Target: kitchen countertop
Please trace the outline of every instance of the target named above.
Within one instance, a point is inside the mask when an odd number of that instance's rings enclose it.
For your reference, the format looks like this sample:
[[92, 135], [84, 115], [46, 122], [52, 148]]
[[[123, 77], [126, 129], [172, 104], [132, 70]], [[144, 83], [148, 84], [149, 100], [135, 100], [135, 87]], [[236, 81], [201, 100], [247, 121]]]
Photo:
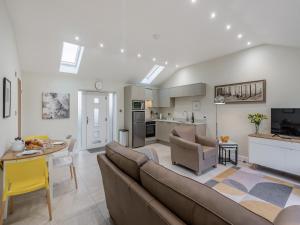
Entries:
[[194, 125], [206, 125], [206, 122], [195, 122], [195, 123], [184, 121], [169, 120], [165, 119], [155, 119], [151, 121], [162, 122], [175, 123], [179, 124]]

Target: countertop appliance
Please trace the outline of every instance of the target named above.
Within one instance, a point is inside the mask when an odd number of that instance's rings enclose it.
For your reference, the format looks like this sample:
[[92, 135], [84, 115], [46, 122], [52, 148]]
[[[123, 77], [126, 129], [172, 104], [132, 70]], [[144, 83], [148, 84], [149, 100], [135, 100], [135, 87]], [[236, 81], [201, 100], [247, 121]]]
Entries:
[[145, 109], [145, 101], [141, 100], [133, 100], [132, 103], [132, 111], [144, 111]]
[[146, 130], [145, 115], [145, 111], [133, 111], [132, 114], [132, 147], [134, 148], [141, 147], [145, 146]]
[[156, 129], [156, 122], [154, 121], [147, 121], [146, 124], [146, 138], [155, 137], [156, 135], [155, 131]]

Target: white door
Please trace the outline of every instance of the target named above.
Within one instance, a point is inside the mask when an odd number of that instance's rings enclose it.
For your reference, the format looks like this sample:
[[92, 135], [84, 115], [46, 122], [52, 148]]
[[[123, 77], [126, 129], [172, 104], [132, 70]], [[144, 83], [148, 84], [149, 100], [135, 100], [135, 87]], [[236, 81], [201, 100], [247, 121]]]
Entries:
[[86, 121], [87, 126], [86, 129], [86, 148], [89, 149], [101, 147], [105, 146], [108, 141], [108, 98], [106, 95], [94, 94], [90, 94], [86, 96], [86, 116], [87, 114]]

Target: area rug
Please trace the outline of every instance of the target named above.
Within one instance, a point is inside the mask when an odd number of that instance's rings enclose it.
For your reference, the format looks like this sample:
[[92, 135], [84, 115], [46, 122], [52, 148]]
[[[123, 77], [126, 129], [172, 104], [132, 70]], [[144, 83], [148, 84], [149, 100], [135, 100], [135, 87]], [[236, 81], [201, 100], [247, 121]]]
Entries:
[[227, 197], [238, 203], [251, 211], [265, 218], [271, 222], [273, 222], [279, 213], [285, 208], [292, 205], [300, 205], [300, 186], [264, 174], [246, 167], [231, 167], [208, 181], [205, 184]]

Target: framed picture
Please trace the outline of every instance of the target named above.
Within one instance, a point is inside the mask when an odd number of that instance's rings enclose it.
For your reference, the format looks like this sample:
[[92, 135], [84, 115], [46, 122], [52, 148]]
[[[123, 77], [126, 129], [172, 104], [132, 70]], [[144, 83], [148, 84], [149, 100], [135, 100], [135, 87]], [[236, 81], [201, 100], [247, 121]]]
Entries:
[[4, 78], [3, 81], [3, 118], [7, 118], [11, 116], [11, 81], [10, 81], [6, 78]]
[[220, 96], [224, 97], [225, 101], [226, 104], [247, 103], [265, 103], [266, 101], [266, 80], [257, 80], [259, 81], [254, 81], [246, 82], [231, 84], [215, 86], [215, 98], [219, 96]]
[[48, 119], [46, 120], [53, 119], [65, 119], [70, 118], [70, 94], [56, 93], [43, 93], [42, 96], [42, 119]]

